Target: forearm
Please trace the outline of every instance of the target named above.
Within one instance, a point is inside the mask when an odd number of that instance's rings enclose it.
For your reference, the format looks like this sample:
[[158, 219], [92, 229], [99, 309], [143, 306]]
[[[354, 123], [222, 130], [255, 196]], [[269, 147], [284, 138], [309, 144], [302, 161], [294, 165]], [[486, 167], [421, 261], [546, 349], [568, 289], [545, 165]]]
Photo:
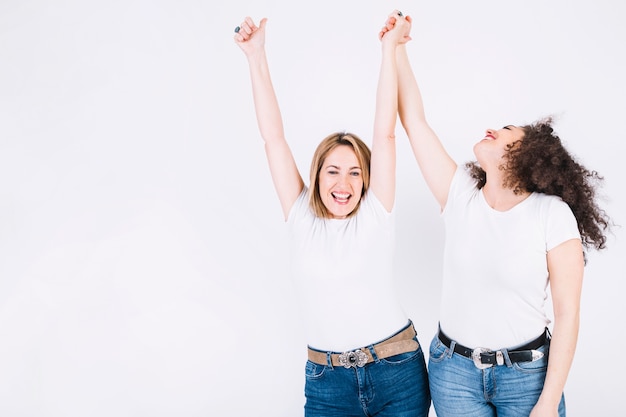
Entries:
[[574, 357], [578, 337], [579, 327], [579, 314], [576, 312], [566, 315], [555, 317], [552, 337], [550, 345], [548, 368], [544, 385], [541, 395], [538, 401], [538, 405], [548, 407], [549, 409], [556, 410], [560, 401]]
[[268, 146], [275, 141], [284, 141], [284, 131], [282, 118], [278, 102], [270, 75], [268, 64], [264, 49], [254, 56], [248, 57], [249, 68], [252, 86], [255, 110], [258, 126], [262, 137]]
[[418, 85], [409, 60], [407, 52], [406, 45], [400, 45], [397, 49], [396, 58], [398, 70], [398, 82], [399, 86], [398, 97], [399, 102], [398, 107], [399, 116], [404, 128], [408, 133], [422, 126], [427, 125], [421, 92]]
[[383, 44], [382, 51], [382, 57], [377, 89], [374, 128], [374, 134], [375, 138], [395, 138], [395, 127], [398, 115], [398, 77], [395, 52], [396, 46], [389, 44]]

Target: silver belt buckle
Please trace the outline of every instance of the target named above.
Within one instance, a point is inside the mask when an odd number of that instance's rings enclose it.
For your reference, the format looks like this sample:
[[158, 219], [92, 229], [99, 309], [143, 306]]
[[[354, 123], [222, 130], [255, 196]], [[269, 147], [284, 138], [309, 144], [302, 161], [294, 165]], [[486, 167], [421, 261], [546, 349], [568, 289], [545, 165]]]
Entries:
[[491, 350], [486, 348], [478, 347], [472, 351], [472, 359], [473, 361], [475, 366], [479, 369], [485, 369], [489, 368], [493, 366], [492, 364], [486, 364], [482, 363], [481, 358], [481, 353], [487, 353], [491, 352]]
[[542, 358], [544, 355], [541, 351], [535, 350], [531, 350], [532, 357], [532, 361], [535, 361]]
[[346, 368], [357, 367], [362, 367], [368, 362], [368, 357], [363, 351], [359, 349], [359, 350], [341, 353], [338, 358], [340, 364]]

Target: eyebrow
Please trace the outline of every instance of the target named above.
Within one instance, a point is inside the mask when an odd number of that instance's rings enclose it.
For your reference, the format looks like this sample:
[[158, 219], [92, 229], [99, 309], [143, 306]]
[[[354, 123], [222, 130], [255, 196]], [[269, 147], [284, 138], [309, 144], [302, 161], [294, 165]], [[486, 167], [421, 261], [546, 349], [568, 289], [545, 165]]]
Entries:
[[[329, 169], [327, 168], [342, 169], [339, 166], [333, 165], [328, 165], [324, 168]], [[352, 170], [356, 169], [361, 170], [361, 167], [357, 166], [353, 166], [355, 167], [351, 167], [347, 170]]]

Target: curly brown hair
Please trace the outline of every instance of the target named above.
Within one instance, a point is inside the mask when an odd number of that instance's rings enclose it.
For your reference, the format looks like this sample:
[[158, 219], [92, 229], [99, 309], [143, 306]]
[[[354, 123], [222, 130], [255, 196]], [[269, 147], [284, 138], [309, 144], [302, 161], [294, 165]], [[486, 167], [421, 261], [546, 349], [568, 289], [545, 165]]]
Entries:
[[[604, 178], [595, 171], [589, 170], [582, 165], [567, 151], [554, 131], [552, 117], [548, 117], [521, 127], [524, 131], [524, 138], [509, 145], [500, 169], [506, 171], [504, 186], [512, 189], [517, 194], [524, 192], [535, 192], [558, 196], [569, 205], [577, 221], [584, 248], [605, 249], [607, 238], [605, 232], [609, 229], [610, 221], [606, 212], [599, 207], [596, 200], [596, 191]], [[482, 188], [486, 182], [486, 172], [475, 162], [469, 162], [465, 165], [473, 178], [477, 180], [477, 188]]]

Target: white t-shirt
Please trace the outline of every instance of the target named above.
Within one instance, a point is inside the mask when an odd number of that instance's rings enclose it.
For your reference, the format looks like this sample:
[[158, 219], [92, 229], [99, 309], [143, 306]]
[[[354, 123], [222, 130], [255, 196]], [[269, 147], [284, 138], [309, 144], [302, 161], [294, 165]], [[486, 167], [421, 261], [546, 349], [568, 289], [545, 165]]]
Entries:
[[287, 221], [290, 239], [290, 257], [293, 277], [305, 321], [307, 342], [312, 347], [322, 350], [342, 352], [375, 343], [393, 334], [409, 322], [400, 304], [395, 291], [393, 279], [393, 261], [395, 240], [394, 215], [386, 210], [372, 192], [365, 195], [356, 214], [348, 219], [324, 219], [315, 216], [309, 207], [308, 192], [305, 188], [291, 209]]
[[494, 349], [513, 347], [537, 337], [550, 322], [545, 311], [548, 281], [547, 252], [567, 240], [580, 238], [576, 220], [569, 206], [558, 197], [534, 193], [508, 211], [496, 211], [488, 205], [481, 190], [477, 189], [476, 183], [463, 167], [459, 167], [452, 181], [446, 206], [442, 214], [445, 223], [446, 237], [444, 256], [442, 296], [440, 321], [443, 333], [466, 347], [483, 347]]

